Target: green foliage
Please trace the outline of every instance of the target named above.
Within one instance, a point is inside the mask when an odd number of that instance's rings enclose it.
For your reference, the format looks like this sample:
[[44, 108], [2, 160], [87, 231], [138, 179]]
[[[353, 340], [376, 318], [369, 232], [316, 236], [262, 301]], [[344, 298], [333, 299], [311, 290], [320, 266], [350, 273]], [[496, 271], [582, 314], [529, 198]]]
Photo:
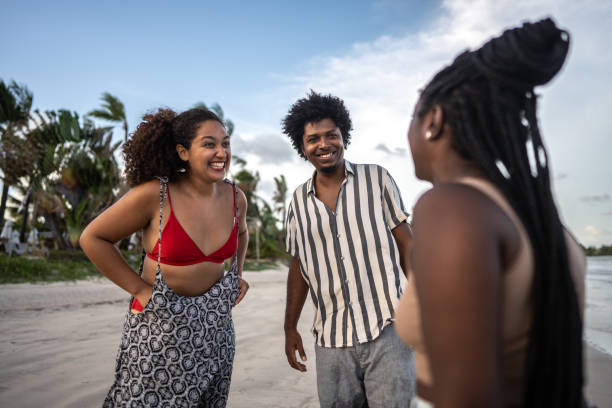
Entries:
[[[262, 258], [282, 258], [285, 254], [282, 242], [282, 232], [278, 228], [279, 220], [271, 206], [261, 197], [257, 193], [257, 187], [261, 177], [257, 171], [253, 172], [247, 169], [247, 163], [243, 158], [234, 157], [234, 162], [239, 168], [237, 172], [233, 174], [233, 178], [240, 189], [244, 192], [247, 202], [247, 223], [249, 227], [249, 245], [246, 257], [253, 258], [257, 257], [257, 244], [259, 241], [259, 256]], [[284, 212], [284, 197], [286, 197], [286, 192], [276, 192], [274, 199], [275, 208], [279, 209]], [[286, 182], [283, 175], [278, 178], [274, 178], [277, 183], [277, 187], [284, 185], [286, 191]]]
[[114, 123], [117, 123], [122, 125], [124, 132], [124, 141], [126, 141], [128, 136], [128, 123], [124, 104], [116, 97], [107, 92], [104, 92], [101, 98], [102, 102], [101, 108], [90, 111], [87, 115], [99, 119]]
[[12, 283], [35, 282], [45, 282], [60, 281], [84, 279], [89, 277], [101, 275], [90, 262], [76, 261], [50, 261], [42, 259], [31, 259], [24, 257], [10, 257], [0, 253], [0, 284]]
[[585, 248], [583, 247], [585, 251], [587, 256], [612, 256], [612, 245], [603, 245], [598, 248], [591, 246]]
[[[46, 259], [21, 257], [11, 257], [0, 253], [0, 284], [66, 281], [70, 281], [102, 276], [100, 273], [81, 251], [51, 251]], [[243, 270], [250, 271], [259, 271], [267, 269], [276, 269], [280, 265], [274, 260], [263, 260], [259, 262], [252, 260], [246, 260]], [[122, 256], [134, 270], [138, 270], [141, 254], [133, 251], [122, 251]]]
[[243, 265], [243, 270], [248, 271], [260, 271], [268, 269], [276, 269], [280, 266], [276, 261], [268, 260], [263, 260], [259, 261], [253, 260], [245, 260], [244, 267]]
[[90, 262], [84, 252], [80, 251], [60, 250], [52, 250], [46, 257], [47, 260], [52, 261], [71, 261]]
[[[76, 112], [61, 110], [29, 113], [33, 96], [25, 87], [14, 83], [7, 85], [0, 81], [0, 115], [2, 135], [0, 146], [0, 162], [5, 178], [13, 188], [12, 192], [20, 192], [26, 199], [24, 212], [20, 200], [13, 200], [5, 193], [3, 202], [7, 201], [16, 227], [21, 226], [23, 240], [27, 229], [34, 225], [45, 234], [45, 239], [54, 241], [55, 247], [65, 251], [60, 253], [51, 252], [48, 262], [88, 262], [77, 249], [79, 236], [86, 225], [117, 198], [125, 190], [115, 153], [121, 142], [113, 143], [112, 126], [97, 127], [91, 118], [122, 124], [127, 138], [127, 123], [124, 105], [118, 98], [106, 92], [102, 94], [100, 108], [91, 110], [83, 120]], [[285, 259], [283, 232], [279, 227], [283, 225], [286, 208], [287, 186], [284, 176], [275, 177], [276, 190], [271, 205], [256, 193], [260, 178], [259, 172], [248, 170], [246, 160], [233, 156], [236, 172], [231, 176], [245, 194], [248, 203], [247, 220], [250, 238], [247, 256], [255, 258], [257, 241], [260, 258]], [[200, 101], [195, 107], [209, 108], [219, 116], [231, 136], [234, 130], [233, 122], [225, 117], [223, 109], [217, 102], [208, 107]], [[35, 262], [23, 270], [30, 270], [32, 279], [52, 279], [55, 273], [43, 272], [42, 267]], [[77, 276], [69, 272], [58, 272], [62, 276]], [[74, 253], [74, 259], [70, 257], [68, 253]]]
[[[51, 251], [46, 259], [21, 257], [11, 257], [0, 253], [0, 284], [14, 283], [37, 282], [70, 281], [102, 276], [99, 272], [82, 251]], [[137, 270], [140, 260], [140, 254], [132, 251], [122, 251], [122, 255], [131, 267]]]
[[27, 175], [30, 168], [29, 146], [25, 145], [22, 133], [28, 122], [33, 99], [33, 95], [25, 85], [20, 85], [13, 81], [8, 85], [0, 79], [0, 169], [2, 170], [3, 188], [0, 200], [0, 229], [3, 226], [9, 187], [17, 183], [21, 177]]
[[224, 111], [218, 103], [215, 103], [209, 107], [205, 103], [200, 101], [194, 104], [192, 108], [196, 108], [207, 109], [214, 112], [221, 120], [224, 124], [228, 134], [231, 137], [234, 131], [235, 125], [231, 120], [224, 117]]

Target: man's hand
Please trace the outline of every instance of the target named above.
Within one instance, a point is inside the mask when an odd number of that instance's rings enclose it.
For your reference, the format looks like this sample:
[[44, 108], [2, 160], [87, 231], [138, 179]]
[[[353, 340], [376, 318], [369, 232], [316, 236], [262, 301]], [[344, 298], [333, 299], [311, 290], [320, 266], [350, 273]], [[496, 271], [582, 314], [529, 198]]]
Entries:
[[296, 329], [292, 329], [285, 332], [285, 351], [289, 365], [293, 368], [297, 370], [302, 372], [306, 372], [307, 370], [306, 366], [298, 361], [296, 357], [296, 351], [298, 352], [302, 361], [306, 361], [307, 359], [306, 355], [303, 348], [302, 340], [300, 335]]
[[234, 303], [234, 307], [235, 306], [243, 299], [247, 292], [249, 288], [249, 284], [241, 277], [238, 277], [239, 293]]

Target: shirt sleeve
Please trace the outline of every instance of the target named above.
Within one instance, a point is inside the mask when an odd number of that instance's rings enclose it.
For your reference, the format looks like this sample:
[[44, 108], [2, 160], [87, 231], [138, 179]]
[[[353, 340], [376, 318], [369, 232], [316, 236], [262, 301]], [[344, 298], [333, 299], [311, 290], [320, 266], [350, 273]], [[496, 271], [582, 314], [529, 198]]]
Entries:
[[297, 228], [295, 216], [293, 208], [293, 202], [291, 202], [287, 211], [285, 223], [285, 232], [286, 230], [285, 241], [286, 251], [294, 257], [298, 257], [297, 242], [297, 238], [296, 234], [297, 232]]
[[392, 176], [385, 170], [383, 170], [383, 204], [385, 220], [391, 230], [408, 219], [409, 214], [405, 209], [399, 190]]

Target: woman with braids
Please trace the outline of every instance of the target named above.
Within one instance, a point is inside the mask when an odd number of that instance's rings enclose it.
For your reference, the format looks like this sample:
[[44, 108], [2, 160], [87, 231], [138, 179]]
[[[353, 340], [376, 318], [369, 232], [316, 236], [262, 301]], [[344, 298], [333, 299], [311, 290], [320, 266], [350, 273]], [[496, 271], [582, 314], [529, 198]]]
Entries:
[[[126, 174], [131, 190], [94, 220], [84, 231], [80, 240], [83, 250], [102, 273], [132, 296], [126, 316], [116, 364], [115, 380], [104, 402], [104, 407], [225, 407], [228, 395], [235, 347], [234, 329], [230, 309], [241, 301], [249, 287], [241, 277], [248, 238], [246, 231], [246, 197], [225, 176], [231, 161], [230, 140], [223, 123], [214, 113], [205, 109], [192, 109], [177, 115], [169, 109], [160, 109], [157, 113], [145, 115], [133, 136], [124, 146]], [[114, 244], [137, 231], [142, 231], [143, 255], [139, 272], [135, 272], [123, 259]], [[223, 266], [226, 260], [230, 265], [227, 274]]]
[[551, 191], [548, 159], [537, 124], [535, 87], [551, 80], [563, 65], [569, 46], [569, 34], [557, 28], [552, 20], [548, 19], [507, 31], [475, 51], [461, 53], [451, 65], [440, 71], [424, 89], [416, 106], [408, 136], [417, 177], [431, 182], [434, 186], [418, 200], [414, 210], [414, 233], [411, 262], [414, 274], [396, 311], [396, 328], [403, 340], [414, 347], [417, 366], [418, 394], [438, 407], [580, 407], [583, 403], [582, 315], [584, 296], [585, 257], [579, 246], [562, 225]]

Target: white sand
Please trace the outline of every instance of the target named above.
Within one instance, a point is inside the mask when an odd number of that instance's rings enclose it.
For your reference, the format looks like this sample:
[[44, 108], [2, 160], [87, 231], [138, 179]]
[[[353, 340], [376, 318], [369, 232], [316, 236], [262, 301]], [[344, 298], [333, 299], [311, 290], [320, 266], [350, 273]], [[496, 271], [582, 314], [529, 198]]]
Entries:
[[[0, 285], [0, 407], [72, 407], [79, 408], [100, 406], [113, 379], [113, 372], [128, 296], [104, 278], [72, 283]], [[301, 315], [300, 329], [308, 358], [308, 373], [299, 373], [288, 366], [284, 353], [284, 339], [283, 328], [286, 271], [270, 270], [259, 272], [245, 272], [245, 278], [252, 285], [248, 295], [233, 312], [237, 338], [237, 348], [230, 394], [229, 406], [235, 408], [318, 407], [316, 388], [313, 341], [309, 328], [312, 321], [312, 306], [308, 300]], [[600, 407], [612, 407], [612, 358], [589, 347], [586, 354], [589, 382], [586, 394]]]
[[[0, 407], [100, 407], [113, 380], [115, 359], [129, 296], [105, 279], [71, 283], [1, 285], [0, 290]], [[308, 373], [300, 373], [289, 367], [285, 359], [283, 327], [286, 271], [269, 270], [260, 272], [245, 272], [245, 277], [252, 287], [239, 307], [232, 309], [237, 338], [237, 347], [229, 403], [230, 407], [318, 407], [315, 376], [313, 338], [309, 330], [312, 319], [312, 307], [308, 300], [299, 324], [308, 357]]]

